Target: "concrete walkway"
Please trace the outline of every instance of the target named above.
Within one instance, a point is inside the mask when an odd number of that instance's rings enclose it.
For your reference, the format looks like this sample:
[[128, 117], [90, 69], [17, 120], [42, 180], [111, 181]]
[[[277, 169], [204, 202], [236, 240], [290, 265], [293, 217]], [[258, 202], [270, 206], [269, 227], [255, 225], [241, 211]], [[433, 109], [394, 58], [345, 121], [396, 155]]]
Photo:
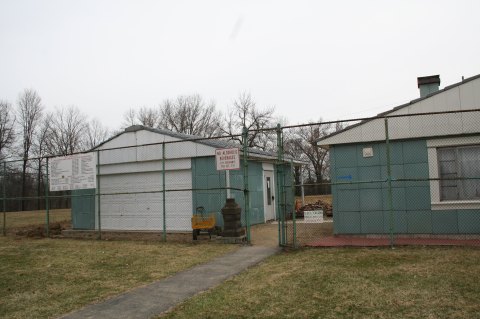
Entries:
[[215, 286], [235, 275], [256, 264], [279, 251], [278, 247], [244, 246], [233, 252], [214, 259], [209, 262], [178, 273], [171, 277], [140, 287], [107, 300], [101, 303], [89, 305], [75, 312], [66, 315], [60, 318], [71, 319], [100, 318], [104, 319], [113, 318], [117, 319], [126, 318], [149, 318], [162, 313], [179, 303], [199, 293]]

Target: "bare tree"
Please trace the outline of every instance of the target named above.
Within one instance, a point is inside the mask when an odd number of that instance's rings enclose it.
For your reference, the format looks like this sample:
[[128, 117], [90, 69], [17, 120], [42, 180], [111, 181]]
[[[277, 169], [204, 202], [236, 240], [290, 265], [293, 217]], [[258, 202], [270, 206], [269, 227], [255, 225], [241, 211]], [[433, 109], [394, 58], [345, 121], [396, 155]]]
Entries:
[[38, 158], [36, 162], [37, 178], [37, 204], [36, 209], [40, 210], [43, 202], [40, 197], [42, 193], [42, 185], [43, 187], [43, 192], [46, 186], [44, 184], [45, 180], [42, 171], [45, 161], [45, 155], [47, 155], [47, 143], [49, 136], [51, 132], [51, 121], [52, 113], [45, 113], [40, 122], [35, 143], [33, 148], [34, 152]]
[[59, 108], [52, 114], [50, 126], [51, 128], [46, 141], [46, 146], [49, 154], [56, 155], [68, 155], [79, 151], [84, 150], [85, 144], [83, 138], [87, 131], [87, 118], [85, 114], [81, 113], [77, 107], [73, 106]]
[[[294, 158], [309, 163], [303, 168], [304, 179], [309, 183], [315, 183], [315, 187], [311, 187], [316, 194], [327, 189], [326, 182], [329, 178], [329, 170], [330, 166], [328, 150], [318, 147], [317, 142], [319, 138], [324, 137], [336, 131], [343, 129], [342, 123], [330, 124], [316, 124], [311, 122], [311, 125], [296, 128], [284, 133], [284, 151]], [[299, 180], [300, 176], [295, 176]], [[322, 122], [320, 118], [318, 123]], [[300, 174], [298, 171], [296, 174]]]
[[131, 108], [124, 113], [122, 127], [126, 127], [139, 124], [142, 125], [155, 128], [160, 126], [160, 111], [156, 108], [150, 108], [145, 106], [138, 109], [138, 112], [133, 108]]
[[165, 100], [160, 107], [160, 111], [161, 121], [158, 127], [182, 133], [207, 137], [217, 136], [221, 133], [220, 126], [221, 113], [216, 110], [215, 104], [211, 102], [207, 105], [201, 96], [197, 94], [193, 95], [183, 96], [178, 97], [174, 100]]
[[37, 133], [37, 137], [35, 145], [35, 153], [39, 158], [45, 157], [46, 154], [47, 156], [47, 147], [46, 145], [51, 133], [51, 131], [52, 113], [48, 113], [44, 114], [41, 121], [39, 125], [39, 128]]
[[154, 128], [154, 127], [158, 127], [160, 124], [160, 113], [158, 109], [154, 108], [153, 108], [142, 107], [138, 110], [136, 118], [142, 125]]
[[15, 114], [13, 113], [11, 104], [6, 101], [0, 101], [0, 159], [3, 159], [8, 156], [5, 154], [12, 144], [14, 140], [15, 134], [14, 128], [15, 122]]
[[[28, 158], [34, 141], [37, 128], [42, 116], [43, 107], [41, 103], [41, 98], [35, 90], [31, 89], [26, 89], [19, 95], [17, 113], [18, 122], [21, 132], [22, 142], [21, 155], [23, 159], [22, 172], [22, 197], [25, 197], [26, 191], [26, 178]], [[21, 210], [24, 210], [25, 206], [24, 200], [22, 201]]]
[[[233, 103], [233, 107], [227, 115], [224, 127], [223, 128], [223, 132], [229, 135], [241, 134], [243, 127], [245, 127], [249, 130], [248, 139], [248, 147], [254, 147], [266, 150], [270, 149], [274, 144], [274, 140], [275, 132], [264, 130], [267, 128], [271, 128], [273, 125], [274, 115], [274, 108], [258, 109], [250, 93], [242, 92]], [[241, 138], [233, 138], [241, 143], [242, 143]]]
[[86, 133], [85, 148], [87, 149], [91, 149], [107, 139], [110, 134], [109, 130], [105, 127], [103, 126], [101, 122], [96, 119], [94, 119], [89, 122], [87, 126]]
[[134, 125], [140, 124], [137, 118], [137, 114], [135, 110], [136, 109], [130, 108], [124, 113], [123, 118], [122, 126], [123, 128], [128, 127]]

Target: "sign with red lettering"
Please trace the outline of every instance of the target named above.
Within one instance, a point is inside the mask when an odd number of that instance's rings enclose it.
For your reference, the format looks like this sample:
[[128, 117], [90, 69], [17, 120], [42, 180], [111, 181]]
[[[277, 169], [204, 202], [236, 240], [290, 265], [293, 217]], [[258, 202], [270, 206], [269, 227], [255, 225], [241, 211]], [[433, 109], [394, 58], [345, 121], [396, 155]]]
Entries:
[[240, 170], [240, 152], [239, 148], [229, 148], [227, 149], [216, 149], [215, 151], [216, 165], [216, 169], [220, 171], [221, 170]]

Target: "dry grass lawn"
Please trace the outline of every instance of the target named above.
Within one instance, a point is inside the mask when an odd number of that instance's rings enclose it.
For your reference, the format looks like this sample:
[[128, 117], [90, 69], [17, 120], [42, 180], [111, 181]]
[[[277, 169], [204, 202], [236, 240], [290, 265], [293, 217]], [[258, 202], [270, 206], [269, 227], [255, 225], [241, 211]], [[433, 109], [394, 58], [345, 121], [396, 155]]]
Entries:
[[284, 253], [275, 256], [206, 293], [197, 296], [173, 309], [164, 318], [347, 318], [480, 318], [480, 250], [465, 248], [429, 248], [411, 247], [394, 249], [309, 249]]
[[[10, 212], [5, 213], [6, 224], [5, 224], [7, 231], [10, 229], [28, 226], [37, 225], [46, 225], [46, 210], [36, 210], [34, 211]], [[71, 209], [56, 209], [49, 211], [49, 219], [50, 223], [63, 222], [71, 220]], [[3, 213], [0, 213], [0, 224], [3, 229]]]
[[132, 241], [90, 241], [59, 239], [15, 239], [8, 237], [0, 237], [0, 318], [54, 318], [90, 303], [101, 300], [140, 285], [164, 278], [175, 273], [235, 249], [235, 246], [212, 244], [193, 244], [155, 243]]

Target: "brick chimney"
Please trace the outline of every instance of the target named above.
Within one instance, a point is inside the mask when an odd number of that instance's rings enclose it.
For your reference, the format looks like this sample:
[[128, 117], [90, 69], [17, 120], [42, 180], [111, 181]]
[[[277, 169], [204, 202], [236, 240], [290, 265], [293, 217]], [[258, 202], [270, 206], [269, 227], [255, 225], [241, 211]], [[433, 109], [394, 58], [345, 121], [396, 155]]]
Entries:
[[440, 76], [438, 75], [431, 75], [433, 76], [418, 77], [417, 80], [418, 87], [420, 91], [420, 97], [422, 98], [439, 90], [440, 82]]

